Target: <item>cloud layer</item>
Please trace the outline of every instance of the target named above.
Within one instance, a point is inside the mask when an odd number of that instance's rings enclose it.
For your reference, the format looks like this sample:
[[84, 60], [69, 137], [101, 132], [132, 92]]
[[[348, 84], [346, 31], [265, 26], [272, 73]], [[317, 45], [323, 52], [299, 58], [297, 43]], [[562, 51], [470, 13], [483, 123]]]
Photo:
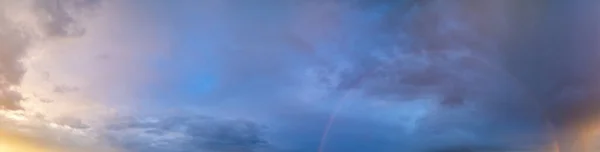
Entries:
[[[576, 152], [594, 151], [599, 105], [597, 97], [596, 71], [598, 30], [597, 3], [586, 1], [560, 1], [528, 2], [517, 0], [459, 0], [395, 1], [382, 0], [332, 1], [282, 1], [260, 0], [249, 2], [222, 0], [193, 1], [183, 0], [168, 2], [155, 0], [133, 1], [114, 3], [126, 19], [119, 23], [102, 25], [130, 34], [102, 34], [102, 39], [116, 39], [123, 42], [92, 40], [84, 41], [92, 46], [116, 45], [88, 50], [105, 62], [72, 66], [84, 71], [88, 65], [99, 71], [115, 73], [89, 72], [90, 80], [102, 82], [84, 86], [56, 85], [51, 87], [56, 94], [81, 94], [116, 110], [109, 120], [101, 123], [76, 117], [60, 116], [47, 122], [77, 131], [86, 131], [86, 136], [126, 151], [186, 152], [190, 151], [229, 152], [381, 151], [438, 152], [539, 152], [549, 151]], [[18, 109], [23, 96], [13, 88], [19, 86], [26, 70], [21, 62], [31, 44], [41, 41], [83, 36], [89, 32], [77, 20], [87, 10], [99, 7], [100, 1], [29, 1], [21, 3], [4, 0], [6, 11], [25, 11], [25, 17], [0, 18], [0, 48], [0, 108]], [[143, 34], [150, 31], [161, 31], [156, 34]], [[132, 105], [131, 111], [119, 111]], [[27, 8], [13, 10], [17, 6]]]

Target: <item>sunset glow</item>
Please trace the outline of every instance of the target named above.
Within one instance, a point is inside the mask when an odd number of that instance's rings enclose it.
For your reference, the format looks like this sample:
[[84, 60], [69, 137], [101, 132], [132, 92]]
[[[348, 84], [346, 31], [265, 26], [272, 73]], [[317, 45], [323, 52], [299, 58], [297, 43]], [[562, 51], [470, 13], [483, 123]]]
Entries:
[[39, 141], [35, 141], [35, 139], [26, 137], [15, 133], [11, 133], [4, 131], [0, 131], [0, 151], [3, 152], [65, 152], [50, 144], [43, 143]]

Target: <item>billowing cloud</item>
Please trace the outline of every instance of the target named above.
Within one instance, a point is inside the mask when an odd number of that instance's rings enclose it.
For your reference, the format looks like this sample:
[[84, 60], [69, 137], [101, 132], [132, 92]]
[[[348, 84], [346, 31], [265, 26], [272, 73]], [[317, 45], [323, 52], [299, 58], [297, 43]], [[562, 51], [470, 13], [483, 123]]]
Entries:
[[19, 86], [26, 71], [21, 61], [33, 44], [42, 40], [48, 40], [82, 35], [83, 28], [78, 25], [76, 14], [81, 14], [88, 11], [91, 7], [99, 5], [100, 1], [92, 0], [76, 1], [78, 0], [51, 0], [47, 1], [31, 0], [22, 1], [6, 0], [0, 1], [2, 14], [0, 16], [0, 38], [2, 41], [0, 45], [0, 108], [5, 109], [21, 109], [19, 103], [22, 99], [22, 95], [13, 88]]

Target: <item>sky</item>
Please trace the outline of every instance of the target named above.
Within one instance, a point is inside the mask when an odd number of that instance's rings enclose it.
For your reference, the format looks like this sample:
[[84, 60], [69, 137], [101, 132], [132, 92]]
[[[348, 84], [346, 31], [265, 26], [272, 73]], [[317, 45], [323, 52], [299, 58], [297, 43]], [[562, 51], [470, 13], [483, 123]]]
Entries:
[[600, 2], [583, 0], [548, 0], [544, 1], [494, 0], [0, 0], [0, 152], [591, 152], [600, 151], [600, 91], [598, 63], [600, 59]]

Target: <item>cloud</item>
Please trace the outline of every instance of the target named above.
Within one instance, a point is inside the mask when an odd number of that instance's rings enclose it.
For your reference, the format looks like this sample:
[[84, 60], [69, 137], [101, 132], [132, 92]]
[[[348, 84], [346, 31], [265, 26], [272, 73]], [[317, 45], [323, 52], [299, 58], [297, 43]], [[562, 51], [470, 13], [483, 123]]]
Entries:
[[[594, 94], [597, 89], [594, 82], [597, 72], [593, 70], [597, 47], [584, 39], [596, 39], [584, 30], [593, 28], [592, 15], [579, 14], [573, 9], [586, 4], [582, 2], [565, 5], [557, 1], [538, 3], [518, 1], [456, 1], [452, 0], [408, 1], [380, 1], [277, 2], [260, 1], [252, 4], [229, 1], [188, 2], [155, 10], [160, 13], [172, 11], [177, 18], [164, 19], [182, 31], [176, 32], [171, 56], [158, 61], [156, 71], [164, 79], [148, 87], [153, 100], [170, 107], [175, 103], [185, 106], [198, 107], [202, 112], [225, 116], [257, 118], [267, 122], [285, 126], [299, 125], [307, 128], [280, 128], [279, 133], [299, 138], [284, 142], [292, 147], [316, 147], [332, 107], [345, 106], [335, 122], [333, 139], [326, 141], [332, 150], [365, 149], [432, 151], [471, 151], [540, 150], [552, 144], [555, 135], [566, 138], [582, 125], [594, 120], [598, 106]], [[376, 142], [353, 136], [350, 132], [365, 132], [370, 129], [402, 134], [390, 137], [383, 133], [377, 133]], [[364, 146], [344, 146], [344, 143], [369, 143]], [[405, 147], [381, 146], [381, 143], [401, 145]], [[350, 126], [365, 122], [361, 128]], [[200, 10], [195, 6], [211, 6]], [[297, 118], [290, 122], [282, 119]], [[565, 139], [565, 145], [572, 139]]]
[[[467, 115], [451, 115], [443, 110], [429, 114], [425, 119], [433, 119], [428, 126], [426, 120], [420, 121], [422, 130], [434, 126], [444, 126], [439, 128], [443, 132], [459, 129], [471, 135], [476, 139], [480, 138], [501, 147], [524, 146], [542, 147], [552, 140], [558, 140], [564, 151], [579, 151], [570, 148], [583, 132], [589, 132], [589, 127], [596, 126], [598, 117], [597, 87], [596, 78], [599, 72], [595, 69], [598, 46], [588, 40], [599, 39], [587, 33], [597, 33], [598, 20], [590, 13], [598, 4], [581, 1], [565, 4], [556, 1], [543, 3], [530, 3], [518, 1], [502, 1], [502, 5], [489, 1], [474, 2], [458, 1], [431, 1], [420, 6], [415, 12], [414, 20], [408, 20], [409, 27], [403, 27], [415, 41], [415, 45], [402, 53], [424, 58], [426, 68], [414, 70], [402, 67], [401, 65], [416, 65], [408, 63], [402, 58], [385, 70], [370, 72], [360, 72], [368, 78], [362, 78], [361, 86], [356, 86], [357, 89], [366, 89], [374, 97], [379, 98], [394, 95], [403, 97], [416, 95], [423, 96], [442, 96], [440, 102], [461, 103], [458, 109], [466, 111], [471, 110], [479, 116]], [[505, 143], [501, 140], [509, 141], [527, 132], [529, 138], [535, 138], [534, 143]], [[496, 132], [507, 131], [501, 135], [484, 129], [485, 126], [495, 128]], [[490, 8], [484, 12], [478, 8]], [[448, 138], [461, 138], [453, 135]], [[445, 107], [451, 109], [457, 107]], [[469, 7], [473, 5], [480, 7]]]
[[[565, 151], [579, 151], [567, 148], [594, 128], [598, 107], [595, 63], [597, 46], [590, 41], [598, 39], [592, 30], [598, 22], [585, 12], [593, 10], [593, 5], [581, 2], [565, 5], [557, 1], [534, 3], [519, 1], [460, 1], [456, 0], [396, 1], [381, 0], [308, 2], [272, 1], [243, 2], [211, 0], [167, 2], [127, 3], [140, 9], [127, 10], [137, 20], [121, 22], [143, 30], [148, 25], [168, 27], [168, 34], [160, 35], [171, 42], [165, 54], [129, 52], [129, 47], [102, 50], [94, 61], [107, 62], [107, 68], [119, 67], [128, 70], [114, 70], [133, 81], [152, 77], [151, 82], [143, 80], [141, 86], [131, 86], [135, 83], [108, 83], [96, 86], [91, 90], [103, 99], [114, 99], [117, 106], [124, 106], [120, 101], [140, 100], [131, 117], [112, 120], [107, 129], [83, 119], [71, 117], [60, 117], [52, 124], [68, 130], [87, 131], [94, 136], [112, 141], [111, 145], [131, 151], [183, 152], [190, 151], [292, 151], [296, 152], [315, 151], [323, 142], [326, 151], [408, 151], [423, 152], [538, 151], [550, 149], [555, 142]], [[11, 18], [0, 19], [1, 40], [0, 61], [0, 106], [9, 109], [18, 109], [21, 95], [11, 89], [18, 86], [26, 70], [20, 62], [30, 45], [38, 41], [80, 36], [87, 33], [78, 21], [78, 15], [98, 5], [99, 1], [32, 1], [25, 6], [31, 9], [33, 28], [22, 28]], [[115, 47], [115, 41], [123, 41], [136, 50], [139, 44], [155, 50], [154, 37], [132, 32], [130, 37], [107, 42]], [[69, 85], [50, 86], [56, 92], [87, 92], [89, 88]], [[325, 127], [332, 120], [333, 124], [325, 141], [321, 141]], [[101, 71], [86, 64], [79, 64], [79, 70], [91, 69]], [[341, 110], [331, 119], [330, 112], [340, 106]], [[113, 79], [99, 73], [98, 80]], [[154, 113], [159, 117], [145, 117], [143, 113]], [[173, 108], [179, 115], [162, 115], [171, 112]], [[4, 5], [17, 2], [4, 0]], [[140, 68], [152, 68], [148, 73]]]
[[264, 150], [271, 146], [265, 137], [266, 127], [250, 120], [218, 118], [202, 116], [186, 115], [181, 116], [151, 117], [141, 119], [125, 118], [121, 121], [114, 122], [108, 129], [107, 138], [112, 138], [115, 143], [124, 147], [132, 151], [146, 151], [144, 150], [171, 152], [179, 151], [183, 152], [203, 150], [213, 152], [229, 151], [252, 152]]
[[0, 138], [3, 139], [1, 144], [9, 144], [7, 148], [13, 148], [17, 151], [23, 150], [35, 152], [49, 152], [60, 151], [69, 152], [92, 151], [116, 152], [115, 147], [110, 147], [99, 139], [94, 131], [97, 128], [82, 127], [82, 122], [78, 121], [74, 118], [64, 119], [57, 122], [53, 120], [49, 120], [38, 115], [32, 115], [23, 111], [0, 111], [0, 121], [3, 125], [0, 128]]
[[[172, 15], [180, 17], [169, 21], [182, 29], [190, 29], [175, 36], [184, 39], [175, 44], [172, 57], [161, 61], [158, 70], [172, 88], [151, 86], [154, 92], [152, 100], [173, 101], [183, 105], [198, 106], [203, 112], [236, 117], [258, 117], [272, 123], [292, 126], [299, 125], [308, 128], [284, 129], [280, 133], [299, 138], [285, 142], [296, 147], [317, 147], [332, 105], [347, 103], [349, 108], [344, 109], [335, 124], [334, 130], [343, 130], [332, 136], [338, 136], [327, 141], [332, 149], [347, 150], [354, 148], [389, 150], [435, 149], [447, 147], [457, 147], [473, 143], [475, 147], [511, 146], [503, 142], [511, 137], [524, 132], [494, 133], [484, 128], [507, 123], [506, 110], [519, 106], [517, 101], [507, 103], [504, 99], [521, 99], [518, 89], [512, 90], [512, 82], [504, 77], [498, 69], [502, 69], [493, 53], [496, 40], [503, 38], [505, 11], [497, 7], [500, 2], [475, 2], [443, 1], [411, 2], [386, 1], [275, 3], [267, 5], [247, 5], [227, 1], [219, 3], [210, 3], [211, 8], [198, 11], [191, 5], [176, 7], [183, 12]], [[404, 102], [427, 105], [418, 107], [435, 107], [420, 112], [392, 113], [396, 110], [401, 110]], [[366, 132], [371, 129], [382, 131], [374, 138], [380, 143], [349, 135], [353, 132]], [[414, 136], [404, 132], [394, 137], [385, 136], [385, 131], [397, 132], [411, 129]], [[448, 142], [457, 138], [462, 140], [447, 145], [425, 144], [429, 141]], [[446, 108], [477, 112], [473, 113], [464, 112], [447, 113]], [[411, 121], [399, 126], [397, 117], [404, 117]], [[344, 147], [343, 142], [372, 144], [363, 146], [353, 145]], [[376, 146], [382, 143], [405, 145], [408, 147]], [[382, 101], [390, 107], [378, 109], [374, 106]], [[431, 106], [423, 101], [433, 101], [443, 106]], [[523, 128], [537, 125], [524, 123], [515, 125]], [[499, 141], [488, 141], [486, 136], [498, 137]], [[181, 92], [181, 90], [204, 90], [200, 92]], [[505, 109], [492, 109], [497, 105], [504, 105]], [[527, 114], [525, 109], [513, 115]], [[362, 128], [352, 127], [362, 121]], [[443, 137], [435, 136], [437, 132], [443, 132]], [[357, 95], [345, 95], [355, 90]], [[385, 116], [383, 111], [395, 114]], [[510, 126], [498, 130], [511, 130]], [[178, 94], [173, 99], [169, 94]], [[477, 13], [483, 10], [490, 11], [485, 13]], [[482, 89], [482, 85], [492, 87]], [[284, 121], [292, 117], [294, 121]], [[530, 116], [521, 121], [529, 120]]]
[[6, 0], [2, 0], [0, 9], [3, 13], [0, 16], [0, 41], [0, 73], [0, 108], [13, 110], [22, 108], [19, 103], [23, 99], [19, 92], [15, 91], [14, 87], [19, 86], [26, 71], [21, 61], [33, 44], [41, 40], [49, 40], [77, 36], [81, 36], [82, 27], [78, 27], [77, 18], [74, 14], [80, 14], [84, 11], [87, 11], [90, 7], [98, 5], [100, 1], [90, 0], [81, 1], [73, 0], [30, 0], [26, 1]]
[[[364, 100], [395, 102], [419, 102], [424, 98], [435, 98], [441, 106], [433, 111], [427, 111], [428, 115], [416, 122], [418, 127], [414, 141], [420, 143], [412, 146], [418, 149], [445, 149], [449, 151], [461, 149], [465, 150], [478, 151], [491, 147], [490, 151], [511, 149], [518, 150], [524, 149], [535, 150], [548, 146], [554, 140], [558, 140], [564, 151], [578, 151], [568, 148], [582, 132], [588, 132], [590, 127], [596, 125], [598, 104], [596, 100], [597, 85], [595, 82], [598, 72], [593, 68], [597, 57], [596, 45], [589, 41], [598, 38], [586, 33], [597, 33], [592, 25], [598, 25], [598, 20], [588, 13], [597, 5], [587, 2], [575, 2], [568, 5], [559, 2], [531, 3], [516, 1], [429, 1], [413, 4], [412, 8], [404, 6], [405, 10], [388, 11], [390, 18], [381, 18], [374, 23], [366, 26], [347, 27], [354, 30], [344, 31], [348, 39], [362, 39], [345, 48], [351, 48], [341, 53], [350, 64], [349, 70], [333, 74], [341, 78], [336, 91], [356, 90], [364, 93]], [[383, 40], [377, 38], [387, 35], [401, 35], [396, 37], [390, 36], [393, 43], [385, 44]], [[362, 15], [369, 11], [375, 11], [376, 6], [384, 4], [372, 3]], [[357, 25], [359, 19], [351, 20], [342, 25]], [[430, 140], [452, 144], [423, 144]], [[383, 25], [391, 28], [369, 29]], [[516, 137], [529, 141], [514, 142]], [[575, 8], [585, 8], [576, 12]], [[437, 132], [433, 134], [425, 133], [430, 131]], [[494, 132], [485, 128], [494, 128]], [[441, 134], [439, 138], [434, 134]], [[458, 140], [462, 142], [449, 142]]]
[[24, 55], [27, 43], [29, 43], [16, 29], [11, 29], [16, 27], [10, 27], [8, 19], [7, 20], [4, 14], [0, 20], [0, 25], [3, 29], [0, 38], [2, 39], [0, 60], [2, 67], [1, 65], [0, 71], [2, 78], [0, 82], [0, 101], [2, 108], [7, 109], [16, 109], [20, 108], [18, 103], [21, 97], [17, 92], [10, 90], [10, 87], [14, 85], [18, 85], [21, 78], [24, 72], [24, 70], [18, 60]]
[[55, 120], [55, 123], [67, 126], [72, 128], [79, 129], [86, 129], [90, 128], [90, 126], [84, 123], [81, 119], [70, 117], [64, 117], [57, 120]]
[[58, 86], [55, 86], [53, 91], [57, 93], [65, 93], [74, 92], [79, 90], [79, 88], [70, 86], [60, 85], [56, 85]]

